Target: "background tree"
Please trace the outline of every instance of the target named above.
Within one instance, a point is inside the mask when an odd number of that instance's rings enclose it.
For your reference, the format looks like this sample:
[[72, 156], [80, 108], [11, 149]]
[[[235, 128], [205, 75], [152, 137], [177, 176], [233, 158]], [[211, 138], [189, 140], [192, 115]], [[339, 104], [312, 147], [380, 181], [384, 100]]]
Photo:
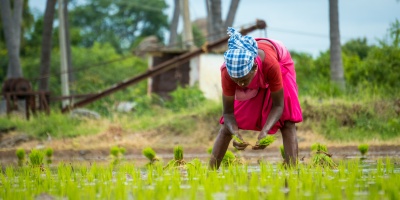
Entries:
[[222, 11], [221, 0], [205, 0], [209, 2], [207, 2], [207, 9], [209, 17], [208, 26], [210, 28], [208, 31], [208, 37], [209, 42], [213, 42], [217, 40], [224, 35], [223, 29], [222, 16]]
[[17, 0], [13, 1], [13, 5], [12, 6], [9, 0], [0, 0], [1, 5], [0, 7], [3, 29], [9, 58], [9, 62], [7, 72], [7, 77], [10, 78], [23, 77], [22, 69], [20, 63], [20, 59], [19, 55], [21, 38], [21, 28], [22, 18], [23, 4], [23, 0]]
[[88, 0], [87, 4], [75, 8], [71, 13], [71, 26], [80, 28], [81, 32], [83, 45], [86, 47], [92, 46], [94, 42], [107, 43], [111, 44], [120, 52], [129, 49], [133, 45], [135, 40], [139, 38], [151, 35], [155, 35], [162, 41], [164, 37], [163, 31], [167, 29], [168, 25], [168, 17], [163, 11], [168, 7], [164, 0], [138, 0], [134, 1], [114, 0]]
[[230, 8], [229, 8], [227, 16], [225, 21], [225, 25], [224, 23], [225, 31], [228, 27], [232, 27], [233, 25], [233, 24], [239, 3], [240, 0], [231, 0]]
[[335, 82], [343, 91], [345, 88], [345, 83], [343, 66], [342, 61], [341, 49], [340, 38], [339, 23], [338, 0], [329, 0], [329, 9], [330, 31], [330, 61], [331, 81]]
[[50, 90], [49, 89], [48, 84], [49, 83], [48, 78], [50, 71], [51, 52], [52, 46], [52, 41], [53, 23], [55, 11], [55, 7], [57, 0], [47, 0], [45, 12], [43, 22], [43, 27], [41, 47], [41, 53], [40, 70], [41, 78], [39, 81], [39, 90], [46, 91]]
[[234, 19], [239, 5], [240, 0], [231, 0], [231, 2], [225, 22], [223, 22], [222, 17], [222, 11], [221, 0], [206, 0], [207, 18], [208, 38], [207, 36], [208, 41], [213, 42], [225, 36], [227, 27], [229, 27], [233, 26]]
[[[67, 60], [68, 77], [69, 81], [68, 79], [69, 84], [72, 84], [75, 80], [75, 76], [73, 72], [71, 46], [70, 30], [69, 23], [69, 16], [68, 5], [70, 1], [68, 0], [64, 0], [63, 12], [64, 18], [64, 23], [65, 29], [64, 27], [65, 33], [66, 48]], [[74, 90], [71, 90], [71, 94], [74, 94]]]
[[170, 47], [172, 47], [176, 46], [178, 34], [177, 30], [179, 22], [180, 10], [180, 0], [174, 0], [174, 6], [173, 17], [171, 21], [170, 28], [170, 34], [169, 43], [168, 43]]

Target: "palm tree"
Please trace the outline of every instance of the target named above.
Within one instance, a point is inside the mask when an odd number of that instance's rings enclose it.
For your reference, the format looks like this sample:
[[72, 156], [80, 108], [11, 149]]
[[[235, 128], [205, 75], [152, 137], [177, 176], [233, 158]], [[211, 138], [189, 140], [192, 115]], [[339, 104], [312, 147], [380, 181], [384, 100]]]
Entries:
[[173, 16], [170, 27], [170, 31], [169, 46], [171, 47], [176, 46], [177, 39], [178, 35], [177, 32], [177, 28], [179, 23], [180, 9], [180, 0], [174, 0], [174, 7]]
[[0, 10], [3, 27], [7, 49], [8, 50], [9, 62], [7, 73], [7, 78], [18, 78], [23, 76], [22, 69], [20, 63], [20, 59], [19, 55], [21, 34], [21, 29], [23, 5], [23, 0], [14, 0], [13, 5], [13, 9], [11, 9], [11, 5], [9, 0], [0, 0]]
[[233, 25], [233, 24], [237, 10], [239, 3], [240, 0], [232, 0], [230, 6], [227, 17], [225, 21], [224, 28], [225, 26], [225, 31], [228, 27], [232, 27]]
[[58, 0], [47, 0], [47, 2], [44, 16], [43, 27], [42, 39], [41, 60], [40, 70], [41, 78], [39, 84], [39, 90], [44, 91], [48, 91], [49, 87], [48, 86], [48, 76], [50, 71], [51, 49], [52, 44], [51, 43], [52, 39], [53, 22], [55, 11], [55, 5], [57, 1]]
[[330, 31], [330, 61], [331, 81], [335, 82], [343, 91], [345, 88], [344, 72], [343, 68], [341, 50], [340, 37], [339, 24], [338, 1], [339, 0], [329, 0], [329, 9]]
[[222, 25], [223, 25], [222, 21], [222, 17], [221, 8], [222, 8], [221, 4], [221, 0], [206, 0], [208, 1], [207, 6], [208, 4], [208, 13], [210, 17], [210, 21], [207, 23], [212, 23], [207, 26], [211, 29], [207, 32], [210, 37], [208, 37], [210, 42], [214, 42], [226, 34], [222, 31]]

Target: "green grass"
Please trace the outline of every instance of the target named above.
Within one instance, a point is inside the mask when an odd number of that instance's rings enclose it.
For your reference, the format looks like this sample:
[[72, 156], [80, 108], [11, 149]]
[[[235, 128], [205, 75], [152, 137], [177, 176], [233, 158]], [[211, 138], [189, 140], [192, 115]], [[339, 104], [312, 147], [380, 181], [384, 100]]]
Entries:
[[54, 138], [73, 137], [82, 135], [86, 135], [98, 133], [103, 128], [100, 121], [96, 121], [87, 119], [82, 119], [72, 118], [67, 114], [62, 114], [58, 112], [52, 112], [49, 116], [42, 113], [40, 113], [36, 116], [32, 116], [30, 120], [27, 120], [16, 116], [4, 117], [0, 117], [0, 127], [16, 127], [17, 131], [20, 132], [25, 133], [36, 138], [42, 138], [42, 139], [50, 137]]

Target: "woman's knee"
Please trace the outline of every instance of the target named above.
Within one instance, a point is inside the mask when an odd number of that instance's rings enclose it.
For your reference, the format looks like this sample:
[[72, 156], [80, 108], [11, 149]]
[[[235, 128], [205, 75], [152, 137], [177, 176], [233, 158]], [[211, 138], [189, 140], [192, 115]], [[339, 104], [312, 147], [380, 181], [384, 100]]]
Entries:
[[291, 121], [285, 121], [283, 127], [281, 128], [286, 129], [295, 129], [296, 127], [295, 128], [295, 123]]
[[229, 130], [225, 125], [222, 125], [222, 126], [219, 133], [220, 133], [221, 136], [226, 137], [232, 137], [232, 134]]

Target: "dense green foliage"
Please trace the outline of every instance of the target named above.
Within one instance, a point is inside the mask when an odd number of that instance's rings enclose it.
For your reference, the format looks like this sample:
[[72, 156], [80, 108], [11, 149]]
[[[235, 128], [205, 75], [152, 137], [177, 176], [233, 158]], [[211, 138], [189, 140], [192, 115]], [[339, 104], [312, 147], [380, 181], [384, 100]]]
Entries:
[[82, 44], [87, 47], [91, 46], [96, 42], [109, 43], [120, 52], [125, 49], [131, 48], [135, 40], [141, 37], [152, 35], [156, 35], [162, 42], [163, 38], [164, 32], [168, 27], [168, 17], [165, 13], [167, 6], [164, 0], [144, 0], [126, 1], [120, 0], [116, 1], [104, 0], [87, 0], [85, 5], [76, 7], [71, 13], [71, 26], [80, 28], [82, 39]]

